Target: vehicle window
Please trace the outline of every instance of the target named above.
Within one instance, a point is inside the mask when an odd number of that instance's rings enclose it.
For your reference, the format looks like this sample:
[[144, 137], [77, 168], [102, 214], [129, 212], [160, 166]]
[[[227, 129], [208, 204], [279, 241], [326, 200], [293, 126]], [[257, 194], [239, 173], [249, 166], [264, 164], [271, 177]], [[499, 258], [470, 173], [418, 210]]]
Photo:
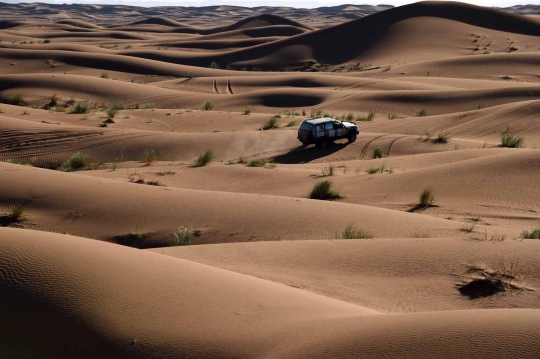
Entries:
[[325, 129], [328, 130], [332, 130], [334, 128], [332, 124], [333, 123], [329, 123], [325, 124]]
[[339, 122], [335, 121], [334, 123], [333, 121], [333, 127], [334, 129], [338, 129], [343, 128], [343, 125]]
[[318, 125], [320, 126], [316, 126], [316, 132], [324, 132], [324, 126], [322, 125]]
[[300, 129], [303, 130], [312, 130], [313, 126], [314, 125], [305, 122], [301, 125]]

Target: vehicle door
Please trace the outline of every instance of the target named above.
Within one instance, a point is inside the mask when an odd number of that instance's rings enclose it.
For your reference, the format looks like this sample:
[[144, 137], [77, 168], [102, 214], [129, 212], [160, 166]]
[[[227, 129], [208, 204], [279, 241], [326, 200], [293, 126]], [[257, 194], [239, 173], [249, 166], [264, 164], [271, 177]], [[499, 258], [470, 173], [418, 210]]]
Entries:
[[333, 121], [332, 123], [336, 138], [337, 137], [342, 137], [346, 136], [346, 130], [344, 126], [341, 122], [337, 121]]
[[329, 122], [324, 124], [325, 128], [325, 135], [330, 138], [334, 138], [336, 135], [332, 122]]
[[316, 138], [320, 138], [325, 136], [325, 128], [324, 124], [320, 124], [315, 126], [315, 136]]

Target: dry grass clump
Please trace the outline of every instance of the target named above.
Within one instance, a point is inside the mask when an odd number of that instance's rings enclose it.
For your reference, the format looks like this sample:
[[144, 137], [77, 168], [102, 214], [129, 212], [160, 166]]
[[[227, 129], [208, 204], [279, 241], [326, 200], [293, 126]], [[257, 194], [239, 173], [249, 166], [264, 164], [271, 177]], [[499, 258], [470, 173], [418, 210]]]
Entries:
[[424, 109], [422, 109], [418, 111], [416, 115], [418, 117], [422, 117], [429, 116], [429, 113]]
[[320, 109], [312, 108], [310, 111], [310, 117], [313, 118], [320, 117], [322, 113], [322, 110]]
[[274, 116], [272, 117], [270, 117], [264, 124], [262, 128], [265, 130], [267, 130], [275, 128], [279, 128], [279, 123], [278, 117]]
[[372, 159], [381, 158], [384, 156], [385, 148], [386, 147], [382, 146], [379, 145], [374, 148], [372, 152]]
[[524, 230], [521, 235], [523, 239], [540, 239], [540, 227], [538, 227], [531, 230]]
[[368, 122], [372, 121], [375, 115], [376, 114], [372, 111], [370, 111], [367, 116], [360, 116], [356, 117], [356, 120], [359, 121]]
[[28, 104], [24, 97], [21, 93], [17, 93], [11, 98], [10, 103], [11, 105], [20, 106], [25, 106]]
[[394, 172], [393, 168], [385, 168], [387, 167], [383, 164], [379, 167], [371, 167], [365, 170], [367, 172], [365, 173], [372, 174], [383, 173], [385, 172], [392, 173]]
[[193, 161], [192, 166], [195, 167], [201, 167], [206, 166], [212, 162], [217, 156], [214, 154], [212, 150], [208, 150], [204, 152], [204, 153], [200, 155]]
[[421, 192], [419, 200], [419, 205], [423, 207], [429, 207], [433, 205], [434, 199], [435, 198], [432, 190], [430, 189], [425, 189]]
[[315, 184], [309, 196], [310, 199], [327, 200], [333, 200], [341, 198], [339, 191], [334, 189], [332, 181], [326, 180]]
[[213, 103], [210, 101], [205, 101], [202, 106], [202, 108], [204, 111], [208, 111], [212, 110], [213, 106]]
[[500, 292], [512, 290], [519, 290], [524, 289], [519, 285], [526, 277], [528, 273], [528, 269], [521, 265], [518, 258], [507, 260], [503, 257], [499, 257], [491, 269], [486, 266], [474, 265], [468, 265], [466, 273], [467, 274], [476, 276], [469, 281], [463, 282], [457, 285], [458, 289], [461, 294], [473, 299], [490, 296]]
[[28, 211], [27, 210], [25, 206], [21, 204], [16, 204], [9, 209], [8, 218], [13, 222], [18, 222], [22, 221], [27, 218]]
[[252, 167], [264, 167], [266, 165], [266, 161], [265, 161], [261, 159], [253, 159], [248, 162], [247, 166]]
[[106, 112], [109, 118], [112, 119], [114, 118], [118, 111], [121, 107], [116, 105], [114, 105], [106, 109]]
[[86, 114], [91, 112], [91, 109], [89, 105], [83, 102], [79, 102], [76, 106], [71, 112], [71, 113], [80, 114]]
[[159, 153], [157, 150], [153, 149], [149, 149], [144, 152], [144, 161], [146, 165], [149, 165], [159, 159]]
[[435, 139], [433, 139], [434, 144], [435, 143], [439, 143], [446, 144], [450, 140], [451, 136], [449, 132], [445, 131], [440, 131]]
[[290, 120], [287, 124], [286, 126], [288, 127], [292, 127], [297, 125], [299, 124], [299, 120]]
[[245, 106], [243, 113], [245, 115], [249, 115], [251, 112], [252, 111], [251, 106]]
[[517, 136], [511, 133], [507, 130], [505, 130], [502, 135], [501, 140], [501, 145], [502, 147], [513, 148], [519, 148], [523, 147], [524, 138], [520, 136]]
[[355, 230], [353, 226], [354, 225], [349, 225], [342, 231], [340, 239], [368, 239], [373, 238], [372, 234], [366, 231], [362, 230]]
[[333, 164], [330, 164], [326, 167], [322, 168], [321, 172], [322, 174], [322, 176], [332, 176], [334, 175], [335, 167]]
[[191, 239], [195, 236], [195, 232], [191, 229], [186, 227], [181, 226], [177, 232], [173, 233], [174, 238], [173, 239], [171, 243], [171, 246], [186, 246], [191, 244]]
[[73, 154], [68, 161], [64, 162], [58, 169], [62, 171], [71, 171], [83, 168], [89, 164], [89, 157], [80, 152], [76, 152], [78, 153]]

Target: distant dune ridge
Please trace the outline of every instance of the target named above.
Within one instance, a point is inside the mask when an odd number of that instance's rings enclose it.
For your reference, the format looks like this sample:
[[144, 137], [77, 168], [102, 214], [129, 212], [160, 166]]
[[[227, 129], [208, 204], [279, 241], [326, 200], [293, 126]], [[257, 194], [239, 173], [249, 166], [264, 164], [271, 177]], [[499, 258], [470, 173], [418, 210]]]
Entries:
[[[348, 4], [311, 9], [265, 6], [146, 7], [90, 4], [0, 3], [0, 357], [19, 358], [528, 358], [540, 358], [540, 269], [537, 264], [540, 253], [540, 16], [537, 5], [517, 5], [503, 10], [459, 3], [432, 1], [398, 7]], [[342, 138], [322, 146], [299, 143], [298, 131], [303, 121], [321, 116], [357, 124], [359, 133], [354, 143]]]

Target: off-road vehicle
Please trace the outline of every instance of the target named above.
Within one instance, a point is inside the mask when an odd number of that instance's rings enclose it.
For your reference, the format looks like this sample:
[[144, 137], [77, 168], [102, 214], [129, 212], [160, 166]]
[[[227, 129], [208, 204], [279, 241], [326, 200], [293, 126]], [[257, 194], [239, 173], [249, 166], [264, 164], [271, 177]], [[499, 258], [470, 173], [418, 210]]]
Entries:
[[352, 122], [339, 121], [332, 118], [324, 117], [305, 120], [300, 127], [298, 131], [298, 138], [304, 145], [315, 144], [318, 148], [323, 148], [333, 141], [346, 138], [350, 144], [354, 142], [359, 134], [359, 130], [356, 124]]

